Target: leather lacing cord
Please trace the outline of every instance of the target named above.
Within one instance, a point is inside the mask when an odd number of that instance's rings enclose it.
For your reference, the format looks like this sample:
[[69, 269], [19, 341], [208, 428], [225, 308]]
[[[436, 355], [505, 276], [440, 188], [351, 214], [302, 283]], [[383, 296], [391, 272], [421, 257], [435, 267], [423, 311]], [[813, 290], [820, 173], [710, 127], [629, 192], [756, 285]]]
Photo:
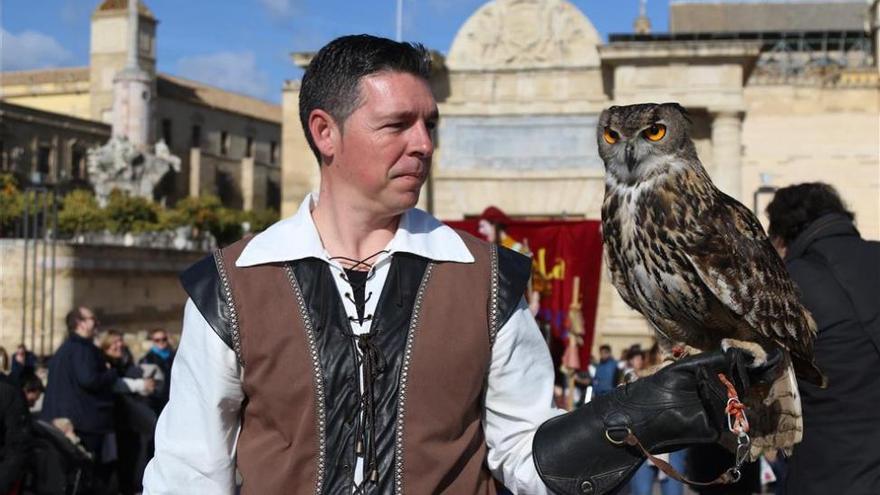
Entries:
[[726, 388], [728, 398], [725, 413], [727, 417], [728, 430], [737, 436], [737, 445], [734, 465], [721, 474], [714, 480], [707, 482], [699, 482], [690, 480], [680, 473], [669, 463], [652, 455], [642, 444], [628, 426], [621, 430], [626, 433], [622, 440], [616, 440], [612, 437], [610, 428], [605, 433], [607, 441], [617, 445], [625, 444], [639, 449], [644, 456], [661, 471], [671, 478], [693, 487], [702, 487], [716, 485], [737, 483], [741, 477], [741, 468], [747, 458], [751, 445], [751, 441], [748, 434], [749, 426], [745, 411], [745, 406], [739, 399], [735, 387], [722, 372], [717, 375], [719, 380]]
[[[373, 340], [376, 334], [372, 331], [362, 334], [356, 334], [349, 328], [343, 328], [345, 335], [353, 340], [359, 351], [356, 355], [356, 365], [363, 368], [363, 389], [358, 402], [359, 412], [355, 432], [355, 453], [364, 458], [363, 482], [355, 489], [354, 494], [362, 493], [368, 482], [374, 483], [378, 482], [378, 466], [375, 437], [375, 397], [374, 386], [376, 378], [385, 371], [387, 364], [386, 360], [380, 349]], [[360, 300], [357, 296], [359, 290], [363, 295], [367, 283], [374, 275], [373, 266], [369, 260], [389, 251], [382, 250], [361, 260], [356, 260], [341, 256], [330, 258], [332, 260], [342, 260], [351, 265], [344, 270], [354, 272], [365, 266], [370, 273], [360, 280], [353, 280], [344, 272], [339, 275], [353, 289], [351, 293], [346, 292], [344, 296], [355, 305], [358, 317], [348, 316], [349, 322], [357, 322], [360, 326], [366, 321], [372, 321], [372, 315], [364, 316], [366, 302], [370, 300], [372, 291]]]

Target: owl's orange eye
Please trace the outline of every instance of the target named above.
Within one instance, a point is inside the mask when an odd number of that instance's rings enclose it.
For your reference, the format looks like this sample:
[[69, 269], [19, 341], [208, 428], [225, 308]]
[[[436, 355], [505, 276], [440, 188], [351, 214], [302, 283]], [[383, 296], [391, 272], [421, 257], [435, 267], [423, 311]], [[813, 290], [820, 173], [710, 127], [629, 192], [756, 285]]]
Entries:
[[618, 133], [610, 128], [606, 127], [604, 131], [603, 136], [604, 140], [609, 144], [614, 144], [618, 141], [620, 137]]
[[654, 142], [661, 140], [665, 136], [666, 132], [666, 126], [658, 123], [651, 126], [643, 131], [643, 135], [649, 140]]

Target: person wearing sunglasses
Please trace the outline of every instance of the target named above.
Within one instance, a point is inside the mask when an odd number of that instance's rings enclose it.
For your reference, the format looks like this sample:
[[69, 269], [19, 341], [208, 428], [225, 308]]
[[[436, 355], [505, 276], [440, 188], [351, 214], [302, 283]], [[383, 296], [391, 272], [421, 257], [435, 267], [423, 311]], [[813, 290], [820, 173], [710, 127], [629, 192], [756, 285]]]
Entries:
[[172, 345], [168, 334], [163, 328], [155, 328], [150, 333], [150, 339], [152, 344], [148, 352], [140, 359], [139, 364], [142, 365], [148, 364], [157, 366], [162, 372], [164, 379], [162, 383], [150, 397], [151, 405], [158, 415], [162, 410], [169, 399], [169, 390], [170, 376], [172, 364], [175, 356], [175, 350]]

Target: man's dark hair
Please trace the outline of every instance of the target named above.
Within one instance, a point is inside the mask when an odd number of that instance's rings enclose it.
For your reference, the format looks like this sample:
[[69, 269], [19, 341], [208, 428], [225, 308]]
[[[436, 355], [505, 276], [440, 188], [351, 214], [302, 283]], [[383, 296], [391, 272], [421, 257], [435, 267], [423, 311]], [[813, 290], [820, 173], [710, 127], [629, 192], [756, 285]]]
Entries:
[[826, 183], [815, 182], [798, 184], [782, 188], [776, 191], [773, 199], [766, 209], [769, 219], [768, 233], [772, 237], [780, 238], [787, 247], [814, 221], [825, 214], [837, 213], [854, 220], [854, 214], [847, 209], [835, 189]]
[[610, 345], [606, 344], [604, 344], [599, 347], [600, 352], [601, 351], [606, 351], [610, 353], [611, 353], [611, 349]]
[[68, 312], [65, 318], [66, 326], [69, 333], [73, 333], [76, 329], [79, 322], [83, 320], [82, 313], [82, 307], [77, 306]]
[[339, 37], [321, 48], [311, 61], [302, 78], [299, 99], [300, 120], [309, 145], [320, 164], [321, 156], [315, 144], [308, 125], [309, 116], [314, 109], [322, 109], [332, 116], [341, 128], [345, 121], [360, 105], [360, 82], [363, 77], [386, 71], [408, 73], [429, 81], [431, 66], [430, 54], [423, 45], [398, 42], [384, 38], [362, 34]]
[[31, 373], [26, 373], [21, 379], [21, 387], [24, 392], [31, 392], [35, 391], [44, 392], [45, 388], [41, 380], [35, 374]]

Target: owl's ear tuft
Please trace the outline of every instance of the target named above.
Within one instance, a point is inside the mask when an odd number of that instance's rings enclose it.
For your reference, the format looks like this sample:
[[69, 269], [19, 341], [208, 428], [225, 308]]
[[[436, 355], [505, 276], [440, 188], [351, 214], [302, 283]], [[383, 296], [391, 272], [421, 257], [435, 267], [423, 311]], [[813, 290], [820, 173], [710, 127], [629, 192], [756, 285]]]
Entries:
[[670, 107], [682, 115], [688, 124], [693, 124], [689, 113], [687, 109], [677, 102], [668, 102], [661, 105], [662, 106]]

